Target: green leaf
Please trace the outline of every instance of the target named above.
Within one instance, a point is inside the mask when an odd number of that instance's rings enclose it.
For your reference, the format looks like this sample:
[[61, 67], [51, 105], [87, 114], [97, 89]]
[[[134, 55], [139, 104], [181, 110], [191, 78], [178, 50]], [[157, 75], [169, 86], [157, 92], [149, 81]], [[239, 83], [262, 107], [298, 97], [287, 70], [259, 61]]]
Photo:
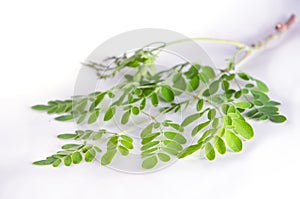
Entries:
[[164, 136], [168, 138], [169, 139], [173, 140], [181, 144], [185, 144], [187, 141], [185, 137], [175, 132], [164, 132]]
[[154, 92], [151, 96], [151, 102], [154, 107], [156, 107], [157, 106], [159, 101], [158, 100], [158, 95]]
[[79, 112], [83, 111], [86, 107], [87, 105], [88, 99], [86, 98], [84, 98], [78, 101], [75, 101], [79, 104], [77, 105], [75, 110]]
[[82, 145], [76, 144], [66, 144], [62, 146], [62, 149], [76, 149], [80, 146]]
[[76, 137], [78, 135], [74, 134], [61, 134], [57, 136], [59, 139], [72, 139]]
[[[183, 91], [186, 89], [186, 83], [184, 78], [183, 78], [181, 73], [176, 73], [178, 74], [174, 75], [173, 80], [173, 87]], [[182, 92], [179, 91], [174, 92], [178, 95]]]
[[159, 149], [156, 147], [152, 148], [151, 148], [147, 150], [142, 151], [141, 155], [142, 154], [143, 155], [147, 155], [154, 154], [154, 152], [155, 152]]
[[52, 166], [54, 167], [58, 167], [61, 163], [62, 162], [61, 159], [57, 159], [53, 162]]
[[110, 107], [106, 112], [104, 117], [104, 121], [109, 121], [111, 118], [112, 120], [112, 118], [115, 114], [116, 109], [114, 105], [113, 107]]
[[84, 111], [78, 119], [76, 123], [79, 124], [83, 122], [86, 117], [88, 112], [86, 110], [85, 113]]
[[229, 82], [224, 80], [223, 82], [222, 80], [222, 88], [224, 91], [228, 90], [230, 86]]
[[215, 80], [217, 81], [212, 82], [209, 87], [209, 94], [211, 95], [215, 94], [218, 90], [219, 86], [219, 82], [220, 84], [219, 80]]
[[73, 115], [64, 115], [62, 116], [56, 117], [55, 120], [60, 121], [69, 121], [75, 118], [74, 117]]
[[198, 143], [194, 145], [191, 145], [186, 148], [176, 156], [179, 158], [183, 158], [194, 153], [195, 152], [201, 149], [202, 145], [202, 142]]
[[245, 109], [252, 107], [252, 104], [248, 102], [236, 102], [235, 104], [238, 108]]
[[161, 149], [169, 154], [176, 156], [179, 154], [179, 151], [174, 149], [175, 148], [163, 147]]
[[134, 92], [137, 96], [141, 96], [143, 93], [142, 89], [138, 88], [137, 87], [134, 91]]
[[115, 149], [117, 147], [118, 141], [118, 137], [119, 136], [115, 135], [111, 137], [110, 137], [107, 143], [107, 148], [108, 150]]
[[129, 154], [129, 150], [123, 146], [120, 145], [119, 147], [118, 145], [118, 149], [121, 154], [121, 155], [126, 156]]
[[33, 163], [34, 165], [43, 166], [50, 165], [56, 160], [54, 159], [45, 159], [47, 160], [42, 160], [34, 162]]
[[229, 110], [229, 105], [227, 104], [222, 104], [222, 107], [221, 108], [224, 114], [227, 114], [228, 108]]
[[230, 113], [236, 113], [236, 108], [233, 106], [229, 106], [228, 111], [227, 109], [227, 114]]
[[186, 127], [187, 126], [198, 119], [202, 116], [200, 113], [196, 113], [194, 114], [193, 114], [184, 119], [184, 120], [181, 124], [182, 127]]
[[102, 102], [104, 98], [107, 93], [108, 92], [104, 92], [99, 94], [98, 94], [94, 103], [95, 108], [96, 107]]
[[155, 122], [157, 123], [154, 123], [153, 127], [156, 129], [158, 129], [159, 128], [161, 124], [159, 122]]
[[259, 106], [263, 106], [264, 105], [263, 102], [262, 102], [259, 100], [254, 100], [253, 103], [254, 105]]
[[194, 64], [196, 65], [192, 65], [187, 72], [184, 73], [184, 74], [188, 79], [192, 79], [194, 77], [198, 74], [198, 71], [200, 67], [198, 64]]
[[163, 140], [163, 143], [166, 147], [176, 151], [181, 151], [183, 149], [182, 145], [177, 142], [176, 142], [172, 140]]
[[237, 99], [241, 97], [242, 95], [242, 91], [240, 90], [238, 91], [234, 94], [235, 99], [236, 98]]
[[253, 90], [249, 91], [251, 92], [255, 100], [256, 99], [260, 99], [260, 101], [264, 103], [268, 103], [270, 99], [269, 98], [265, 93], [257, 90]]
[[93, 149], [88, 150], [85, 154], [85, 161], [87, 162], [91, 162], [95, 159], [96, 153], [97, 152]]
[[251, 118], [252, 117], [259, 112], [257, 109], [254, 109], [246, 113], [246, 116]]
[[234, 79], [235, 78], [235, 74], [231, 74], [229, 75], [228, 75], [224, 78], [229, 81], [230, 81]]
[[174, 101], [174, 93], [170, 88], [169, 86], [162, 86], [160, 90], [161, 92], [161, 94], [164, 100], [168, 102], [170, 102]]
[[121, 120], [121, 124], [123, 124], [123, 125], [127, 123], [128, 123], [131, 113], [131, 110], [126, 111], [123, 115]]
[[226, 142], [230, 149], [231, 149], [235, 152], [240, 152], [242, 149], [242, 142], [238, 136], [237, 136], [233, 133], [231, 131], [225, 130], [225, 134]]
[[133, 106], [131, 110], [134, 115], [138, 115], [140, 113], [140, 109], [138, 107], [134, 106], [134, 108]]
[[214, 109], [210, 109], [208, 113], [208, 118], [209, 120], [213, 120], [215, 118], [216, 114], [216, 110]]
[[164, 153], [159, 153], [157, 154], [159, 159], [164, 162], [166, 162], [170, 161], [171, 157], [170, 159], [170, 156]]
[[268, 115], [277, 115], [278, 109], [277, 107], [271, 106], [265, 106], [263, 107], [262, 107], [258, 109], [259, 111]]
[[215, 118], [212, 123], [212, 127], [215, 128], [217, 128], [219, 125], [219, 118]]
[[204, 103], [204, 99], [199, 99], [197, 103], [197, 108], [196, 106], [197, 110], [197, 111], [201, 111], [203, 107]]
[[281, 115], [271, 115], [273, 116], [269, 116], [269, 120], [275, 123], [282, 123], [286, 121], [287, 119], [285, 116]]
[[144, 169], [151, 169], [156, 166], [156, 165], [158, 161], [156, 156], [152, 156], [148, 158], [143, 161], [142, 166]]
[[281, 103], [274, 101], [269, 101], [269, 103], [268, 101], [266, 105], [271, 106], [277, 106], [281, 104]]
[[142, 110], [145, 108], [146, 104], [146, 98], [143, 98], [143, 99], [140, 104], [139, 109]]
[[85, 153], [89, 150], [93, 148], [93, 146], [91, 145], [86, 145], [86, 146], [82, 148], [81, 152], [84, 153]]
[[101, 152], [103, 151], [99, 148], [100, 147], [94, 146], [93, 147], [96, 151], [100, 153]]
[[213, 147], [211, 143], [208, 142], [205, 147], [206, 158], [209, 160], [214, 160], [215, 158], [215, 152]]
[[143, 145], [148, 143], [152, 141], [154, 139], [160, 135], [160, 134], [158, 131], [157, 133], [153, 133], [149, 134], [144, 137], [143, 136], [142, 143]]
[[120, 143], [125, 147], [128, 149], [133, 149], [134, 147], [132, 143], [128, 141], [124, 140], [120, 140]]
[[143, 138], [148, 135], [152, 133], [153, 127], [153, 123], [150, 124], [146, 127], [145, 127], [141, 133], [141, 138]]
[[208, 129], [208, 130], [204, 132], [200, 139], [199, 139], [197, 143], [204, 142], [214, 134], [216, 133], [217, 129]]
[[216, 134], [220, 137], [223, 137], [225, 134], [225, 128], [220, 128], [219, 130], [218, 128], [218, 133]]
[[209, 121], [202, 123], [196, 126], [192, 131], [192, 136], [195, 136], [198, 132], [204, 128], [209, 125], [210, 121]]
[[258, 90], [262, 91], [263, 92], [268, 92], [269, 90], [266, 84], [259, 80], [255, 80], [257, 85]]
[[120, 137], [124, 140], [131, 143], [133, 142], [133, 139], [130, 137], [126, 135], [121, 135]]
[[91, 134], [94, 132], [90, 130], [86, 130], [82, 136], [81, 139], [85, 140], [89, 139], [91, 135]]
[[241, 79], [246, 80], [250, 80], [250, 77], [245, 73], [238, 73], [238, 75]]
[[184, 130], [184, 129], [181, 125], [174, 123], [170, 123], [169, 126], [176, 130], [180, 132], [183, 132]]
[[101, 158], [101, 165], [105, 166], [106, 165], [110, 164], [112, 161], [117, 151], [118, 150], [113, 149], [115, 150], [108, 150]]
[[189, 82], [188, 90], [191, 91], [192, 91], [196, 90], [199, 86], [200, 83], [199, 78], [200, 77], [196, 76], [192, 78]]
[[52, 106], [54, 107], [49, 108], [47, 112], [48, 114], [52, 114], [56, 112], [57, 108], [57, 106]]
[[104, 132], [102, 132], [101, 129], [98, 133], [97, 131], [93, 137], [93, 140], [99, 140], [102, 136]]
[[50, 107], [51, 106], [43, 105], [36, 105], [31, 107], [33, 110], [44, 111], [49, 109]]
[[233, 124], [234, 128], [233, 128], [236, 133], [237, 133], [246, 139], [250, 139], [253, 138], [254, 134], [253, 128], [246, 122], [242, 120], [238, 119], [232, 119]]
[[255, 86], [253, 84], [249, 83], [244, 86], [247, 88], [253, 88]]
[[100, 113], [99, 109], [95, 109], [91, 114], [88, 119], [88, 124], [92, 124], [93, 123], [97, 121], [95, 120], [97, 120], [99, 116], [99, 111]]
[[222, 122], [223, 120], [223, 125], [227, 128], [232, 128], [233, 127], [232, 122], [232, 121], [231, 117], [227, 116], [224, 116]]
[[202, 72], [206, 77], [211, 79], [215, 77], [215, 73], [213, 69], [211, 67], [207, 66], [203, 67], [202, 68]]
[[64, 158], [64, 162], [65, 166], [70, 166], [72, 164], [72, 160], [71, 156], [67, 156]]
[[214, 145], [216, 149], [219, 153], [223, 155], [224, 154], [226, 153], [226, 148], [225, 143], [222, 138], [218, 137], [220, 136], [215, 136], [214, 139]]
[[71, 156], [73, 164], [79, 164], [82, 160], [82, 156], [80, 152], [76, 151], [77, 152], [74, 152]]
[[151, 142], [150, 142], [142, 146], [141, 149], [142, 151], [147, 150], [159, 144], [161, 142], [159, 141], [153, 141]]

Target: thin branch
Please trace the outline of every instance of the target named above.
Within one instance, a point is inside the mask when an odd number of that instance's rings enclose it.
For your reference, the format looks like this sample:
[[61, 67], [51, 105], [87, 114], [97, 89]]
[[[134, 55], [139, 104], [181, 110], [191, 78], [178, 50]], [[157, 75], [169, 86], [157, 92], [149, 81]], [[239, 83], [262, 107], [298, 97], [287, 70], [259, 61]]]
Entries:
[[251, 48], [245, 49], [245, 53], [243, 57], [238, 60], [235, 64], [236, 68], [239, 64], [240, 65], [246, 61], [250, 56], [254, 54], [257, 50], [261, 49], [266, 46], [272, 41], [278, 38], [290, 28], [296, 21], [296, 15], [292, 14], [286, 22], [282, 23], [278, 23], [275, 27], [275, 32], [274, 32], [270, 34], [263, 40], [259, 42], [255, 43], [251, 45]]

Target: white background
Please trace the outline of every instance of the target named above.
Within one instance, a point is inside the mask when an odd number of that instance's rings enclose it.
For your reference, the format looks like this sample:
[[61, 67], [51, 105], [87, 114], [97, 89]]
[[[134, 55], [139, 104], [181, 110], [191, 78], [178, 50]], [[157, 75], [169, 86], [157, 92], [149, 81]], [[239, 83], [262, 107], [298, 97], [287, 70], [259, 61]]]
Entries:
[[[73, 130], [74, 125], [55, 122], [49, 116], [31, 111], [28, 106], [52, 99], [63, 99], [72, 95], [76, 76], [80, 68], [80, 63], [101, 43], [114, 35], [137, 28], [163, 28], [173, 30], [191, 36], [218, 37], [242, 41], [249, 44], [262, 38], [272, 30], [276, 23], [287, 18], [292, 11], [300, 16], [300, 1], [295, 0], [207, 1], [163, 1], [159, 0], [143, 1], [88, 1], [61, 1], [55, 0], [49, 1], [33, 0], [21, 1], [0, 1], [0, 92], [0, 195], [0, 199], [81, 198], [204, 198], [289, 198], [299, 198], [300, 161], [299, 157], [300, 147], [299, 115], [300, 107], [300, 58], [299, 54], [300, 38], [300, 23], [298, 22], [285, 36], [245, 64], [242, 69], [267, 82], [271, 91], [271, 96], [283, 103], [282, 112], [288, 116], [289, 121], [282, 125], [267, 123], [254, 124], [256, 137], [245, 146], [242, 154], [229, 154], [212, 162], [194, 159], [181, 160], [172, 166], [159, 172], [145, 175], [132, 175], [117, 172], [101, 166], [97, 163], [83, 164], [69, 168], [35, 167], [30, 163], [55, 151], [62, 143], [55, 138], [57, 133]], [[233, 48], [210, 44], [206, 49], [219, 65], [225, 57], [233, 52]]]

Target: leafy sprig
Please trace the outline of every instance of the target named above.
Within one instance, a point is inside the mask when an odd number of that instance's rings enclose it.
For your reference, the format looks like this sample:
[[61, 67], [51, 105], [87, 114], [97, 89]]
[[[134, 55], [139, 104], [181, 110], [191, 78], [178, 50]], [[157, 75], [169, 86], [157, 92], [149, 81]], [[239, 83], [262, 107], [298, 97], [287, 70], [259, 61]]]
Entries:
[[[112, 78], [122, 71], [124, 77], [124, 81], [106, 90], [94, 92], [86, 96], [75, 96], [70, 99], [50, 101], [44, 105], [34, 105], [32, 109], [56, 115], [54, 120], [61, 121], [74, 121], [78, 124], [90, 125], [97, 123], [101, 126], [101, 130], [78, 130], [73, 133], [60, 134], [57, 138], [76, 142], [63, 145], [61, 150], [43, 160], [34, 162], [35, 165], [51, 165], [56, 167], [62, 164], [69, 166], [73, 164], [78, 164], [83, 161], [91, 162], [99, 157], [101, 164], [106, 165], [110, 164], [118, 152], [123, 156], [128, 156], [134, 148], [140, 151], [140, 155], [143, 160], [141, 166], [145, 169], [151, 169], [160, 164], [176, 158], [182, 158], [203, 150], [207, 160], [213, 160], [219, 155], [223, 155], [227, 152], [242, 152], [244, 141], [251, 140], [254, 136], [254, 131], [248, 120], [268, 120], [275, 123], [281, 123], [286, 121], [286, 117], [279, 113], [279, 108], [280, 103], [273, 100], [268, 96], [269, 88], [263, 81], [259, 80], [244, 72], [236, 71], [237, 66], [256, 50], [265, 45], [274, 36], [270, 36], [263, 42], [250, 46], [234, 41], [215, 39], [205, 39], [207, 40], [231, 44], [238, 47], [237, 51], [230, 60], [226, 69], [217, 69], [197, 63], [180, 63], [166, 70], [158, 71], [155, 64], [161, 50], [168, 45], [175, 45], [183, 40], [163, 44], [153, 49], [150, 45], [129, 53], [125, 53], [121, 56], [108, 58], [101, 63], [89, 62], [83, 64], [94, 69], [100, 79]], [[134, 147], [139, 144], [135, 138], [127, 134], [127, 131], [136, 127], [130, 120], [134, 117], [147, 117], [137, 123], [146, 125], [140, 132], [140, 147]], [[111, 132], [106, 125], [113, 119], [126, 128], [118, 132]], [[162, 116], [167, 117], [171, 114], [177, 114], [185, 111], [189, 113], [180, 121], [164, 120]], [[147, 113], [146, 107], [150, 107], [156, 114]], [[273, 35], [281, 34], [284, 30], [278, 29]], [[284, 24], [289, 28], [292, 18]], [[124, 72], [126, 68], [133, 69], [133, 72]], [[111, 100], [110, 105], [105, 105], [107, 100]], [[194, 40], [205, 40], [197, 38]], [[243, 58], [238, 58], [243, 54]]]

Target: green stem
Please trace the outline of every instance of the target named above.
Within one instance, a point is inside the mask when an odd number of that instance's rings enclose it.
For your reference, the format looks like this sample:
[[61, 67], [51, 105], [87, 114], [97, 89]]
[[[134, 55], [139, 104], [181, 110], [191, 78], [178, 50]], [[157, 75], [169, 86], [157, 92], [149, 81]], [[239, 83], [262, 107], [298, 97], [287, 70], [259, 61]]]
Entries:
[[210, 38], [187, 38], [189, 39], [184, 39], [171, 42], [167, 43], [166, 46], [169, 46], [181, 43], [187, 42], [191, 41], [189, 42], [196, 41], [203, 41], [212, 42], [228, 44], [235, 46], [239, 48], [251, 48], [251, 47], [243, 43], [237, 41], [224, 39]]
[[287, 31], [290, 27], [296, 21], [296, 17], [293, 13], [286, 22], [282, 23], [278, 23], [275, 28], [275, 32], [274, 32], [270, 34], [263, 40], [250, 46], [241, 42], [236, 41], [232, 40], [223, 39], [209, 38], [192, 38], [179, 40], [167, 43], [166, 46], [174, 45], [177, 44], [185, 42], [199, 41], [210, 42], [222, 43], [232, 45], [237, 47], [238, 49], [233, 58], [235, 61], [241, 53], [245, 52], [244, 56], [235, 62], [235, 67], [231, 68], [228, 67], [227, 69], [233, 70], [235, 69], [243, 63], [257, 51], [261, 49], [267, 45], [272, 41], [280, 37], [283, 33]]

